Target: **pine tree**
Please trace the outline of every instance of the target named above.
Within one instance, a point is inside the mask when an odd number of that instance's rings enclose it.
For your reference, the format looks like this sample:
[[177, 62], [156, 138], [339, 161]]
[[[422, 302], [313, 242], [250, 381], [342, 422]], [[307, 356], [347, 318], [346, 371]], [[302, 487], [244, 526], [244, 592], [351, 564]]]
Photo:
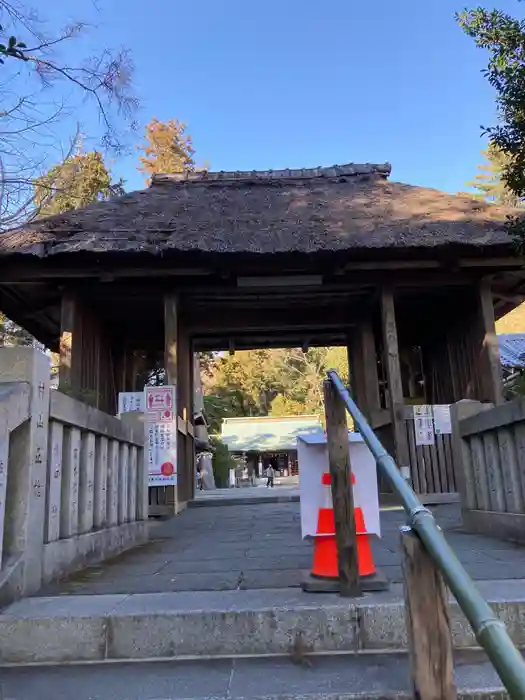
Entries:
[[35, 198], [35, 204], [38, 209], [39, 217], [45, 217], [83, 207], [94, 202], [107, 199], [112, 196], [123, 194], [123, 180], [113, 184], [111, 180], [111, 175], [105, 164], [101, 153], [96, 151], [85, 153], [78, 153], [68, 158], [63, 162], [53, 167], [44, 175], [35, 180], [34, 184]]
[[193, 157], [195, 152], [193, 148], [191, 139], [186, 133], [186, 125], [176, 120], [164, 122], [154, 118], [146, 126], [145, 143], [137, 149], [145, 154], [139, 157], [141, 165], [138, 170], [144, 173], [148, 185], [154, 173], [165, 173], [165, 174], [195, 170], [195, 163]]

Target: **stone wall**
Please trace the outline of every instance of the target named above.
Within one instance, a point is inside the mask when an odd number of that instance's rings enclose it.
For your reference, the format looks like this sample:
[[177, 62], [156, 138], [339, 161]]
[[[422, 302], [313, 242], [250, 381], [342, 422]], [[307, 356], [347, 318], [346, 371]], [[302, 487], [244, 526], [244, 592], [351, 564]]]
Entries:
[[46, 582], [66, 575], [89, 564], [97, 563], [147, 539], [147, 472], [144, 462], [144, 427], [140, 424], [131, 425], [50, 388], [50, 360], [44, 353], [32, 348], [2, 348], [0, 352], [0, 603], [34, 593]]

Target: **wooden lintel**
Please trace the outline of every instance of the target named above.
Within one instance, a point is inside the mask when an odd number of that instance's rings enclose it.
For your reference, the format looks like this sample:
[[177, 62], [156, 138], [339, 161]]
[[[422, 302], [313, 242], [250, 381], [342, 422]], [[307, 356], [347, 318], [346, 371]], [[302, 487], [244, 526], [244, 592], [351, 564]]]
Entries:
[[482, 257], [478, 258], [468, 258], [460, 259], [459, 262], [460, 267], [467, 268], [471, 268], [475, 267], [484, 268], [498, 267], [505, 268], [525, 268], [525, 264], [522, 258], [518, 256], [508, 256], [506, 257], [502, 257], [486, 258]]
[[144, 278], [179, 277], [185, 276], [190, 277], [203, 277], [215, 274], [212, 269], [200, 268], [174, 268], [147, 266], [135, 268], [109, 268], [105, 269], [101, 266], [84, 268], [72, 268], [57, 266], [40, 266], [36, 268], [33, 264], [25, 265], [21, 264], [17, 265], [10, 264], [7, 268], [1, 272], [2, 283], [9, 284], [17, 282], [36, 283], [40, 280], [57, 280], [61, 279], [80, 280], [90, 278], [95, 278], [104, 283], [110, 283], [116, 280]]

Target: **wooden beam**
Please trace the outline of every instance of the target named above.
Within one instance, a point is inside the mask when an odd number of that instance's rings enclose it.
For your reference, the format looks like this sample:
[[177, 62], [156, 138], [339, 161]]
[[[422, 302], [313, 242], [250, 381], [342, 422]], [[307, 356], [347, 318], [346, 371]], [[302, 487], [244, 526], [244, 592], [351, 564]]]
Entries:
[[486, 281], [482, 281], [479, 286], [479, 294], [483, 333], [483, 339], [482, 360], [480, 368], [485, 395], [483, 399], [499, 405], [504, 402], [502, 373], [498, 340], [496, 332], [493, 299], [490, 284]]
[[327, 379], [323, 384], [324, 392], [326, 427], [331, 485], [338, 556], [338, 562], [340, 585], [340, 596], [345, 597], [352, 597], [361, 595], [361, 588], [359, 575], [356, 530], [353, 497], [353, 490], [351, 486], [351, 476], [346, 413], [345, 407], [332, 383]]
[[404, 401], [399, 354], [399, 349], [395, 311], [394, 297], [392, 289], [383, 287], [381, 291], [381, 306], [383, 341], [390, 410], [394, 429], [394, 440], [398, 467], [409, 467], [410, 463], [409, 458], [408, 442], [404, 418], [398, 407], [403, 405]]
[[403, 557], [406, 626], [408, 635], [409, 655], [413, 688], [413, 696], [419, 700], [457, 700], [457, 694], [453, 679], [453, 651], [447, 600], [447, 590], [442, 577], [432, 557], [428, 554], [418, 536], [409, 528], [405, 526], [401, 529], [401, 545]]

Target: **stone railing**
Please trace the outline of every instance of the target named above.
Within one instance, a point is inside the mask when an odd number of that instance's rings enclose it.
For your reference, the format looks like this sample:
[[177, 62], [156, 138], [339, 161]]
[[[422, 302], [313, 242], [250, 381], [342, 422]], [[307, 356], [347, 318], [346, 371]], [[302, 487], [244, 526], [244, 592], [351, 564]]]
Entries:
[[50, 360], [43, 352], [29, 348], [2, 348], [0, 352], [0, 603], [36, 592], [45, 583], [64, 576], [89, 564], [97, 563], [147, 539], [147, 474], [143, 456], [145, 428], [139, 423], [129, 424], [50, 388]]
[[466, 530], [473, 532], [525, 543], [525, 397], [495, 407], [491, 404], [472, 401], [461, 401], [453, 406], [453, 441], [455, 469], [462, 509], [463, 523]]

